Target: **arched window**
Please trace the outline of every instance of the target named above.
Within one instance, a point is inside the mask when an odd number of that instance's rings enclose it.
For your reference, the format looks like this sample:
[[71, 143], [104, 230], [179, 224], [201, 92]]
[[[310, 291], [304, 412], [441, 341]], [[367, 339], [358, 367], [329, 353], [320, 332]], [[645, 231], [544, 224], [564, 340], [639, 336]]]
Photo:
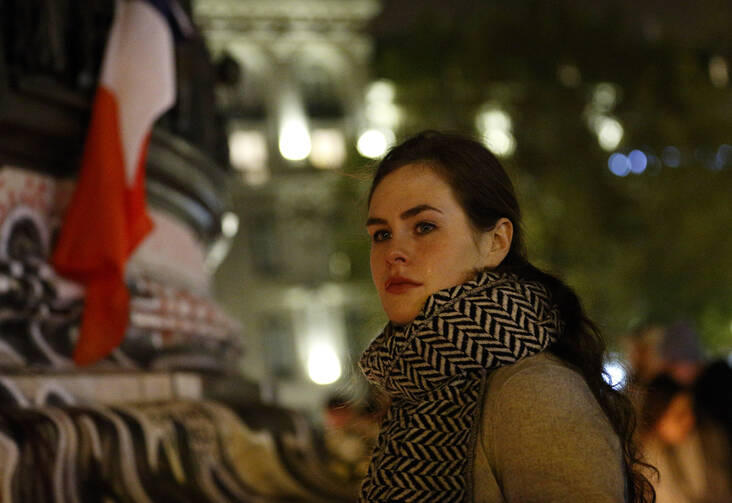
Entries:
[[340, 91], [330, 69], [326, 65], [310, 59], [306, 59], [297, 65], [296, 70], [297, 85], [308, 117], [315, 119], [338, 119], [344, 117], [344, 108]]
[[[220, 59], [218, 64], [220, 72], [226, 73], [229, 77], [218, 86], [218, 105], [227, 117], [232, 119], [263, 120], [267, 116], [265, 75], [263, 70], [254, 57], [248, 58], [246, 54], [239, 54], [235, 57], [225, 54]], [[237, 67], [234, 69], [226, 70], [227, 67]]]

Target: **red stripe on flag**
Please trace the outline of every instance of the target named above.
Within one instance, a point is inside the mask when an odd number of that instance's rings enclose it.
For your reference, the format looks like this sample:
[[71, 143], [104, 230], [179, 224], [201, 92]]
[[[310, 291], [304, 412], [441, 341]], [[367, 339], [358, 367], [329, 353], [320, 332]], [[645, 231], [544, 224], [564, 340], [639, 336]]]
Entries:
[[[74, 358], [78, 364], [91, 363], [109, 354], [122, 341], [129, 317], [128, 294], [124, 282], [125, 264], [129, 255], [153, 226], [145, 208], [144, 169], [139, 169], [132, 187], [126, 188], [124, 163], [119, 128], [119, 113], [115, 96], [101, 85], [95, 96], [89, 128], [76, 187], [67, 211], [52, 260], [53, 264], [58, 272], [85, 285], [87, 289], [81, 331]], [[146, 148], [142, 148], [138, 161], [144, 163]]]
[[79, 365], [87, 365], [95, 362], [111, 353], [123, 340], [129, 320], [129, 293], [124, 281], [113, 275], [106, 277], [95, 277], [86, 284], [86, 294], [80, 336], [74, 351], [74, 361]]

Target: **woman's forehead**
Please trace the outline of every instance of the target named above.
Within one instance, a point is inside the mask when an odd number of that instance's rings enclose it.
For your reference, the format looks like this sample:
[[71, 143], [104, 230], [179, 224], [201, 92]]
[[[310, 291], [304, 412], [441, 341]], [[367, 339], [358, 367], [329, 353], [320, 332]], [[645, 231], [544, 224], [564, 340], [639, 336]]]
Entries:
[[373, 198], [378, 193], [390, 192], [397, 190], [407, 191], [418, 190], [426, 186], [434, 184], [438, 186], [447, 186], [447, 184], [434, 168], [430, 165], [425, 163], [420, 162], [405, 165], [384, 176], [374, 190]]
[[414, 206], [420, 205], [439, 206], [453, 206], [457, 204], [450, 187], [431, 167], [419, 164], [413, 164], [404, 166], [384, 177], [374, 190], [369, 207], [369, 215], [383, 211], [404, 211]]

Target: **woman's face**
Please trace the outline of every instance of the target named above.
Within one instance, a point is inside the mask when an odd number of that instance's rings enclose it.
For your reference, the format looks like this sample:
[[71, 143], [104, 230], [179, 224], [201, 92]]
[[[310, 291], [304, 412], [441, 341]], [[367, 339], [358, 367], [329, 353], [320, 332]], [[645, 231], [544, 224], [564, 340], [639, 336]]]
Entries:
[[400, 168], [384, 177], [373, 192], [369, 208], [367, 227], [371, 240], [370, 262], [372, 278], [387, 316], [393, 323], [402, 324], [410, 322], [417, 316], [428, 297], [439, 290], [459, 284], [471, 278], [476, 270], [491, 266], [491, 241], [488, 235], [494, 231], [479, 233], [473, 230], [466, 214], [454, 196], [450, 187], [432, 168], [416, 162]]

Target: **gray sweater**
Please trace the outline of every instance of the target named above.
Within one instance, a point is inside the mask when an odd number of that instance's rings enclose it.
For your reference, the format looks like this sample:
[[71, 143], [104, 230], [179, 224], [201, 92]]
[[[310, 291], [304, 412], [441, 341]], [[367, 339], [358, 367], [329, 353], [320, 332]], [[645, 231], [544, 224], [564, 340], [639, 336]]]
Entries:
[[483, 402], [483, 410], [474, 452], [473, 492], [476, 503], [606, 503], [624, 502], [625, 480], [620, 442], [599, 405], [582, 377], [553, 355], [543, 353], [495, 371], [489, 376]]

